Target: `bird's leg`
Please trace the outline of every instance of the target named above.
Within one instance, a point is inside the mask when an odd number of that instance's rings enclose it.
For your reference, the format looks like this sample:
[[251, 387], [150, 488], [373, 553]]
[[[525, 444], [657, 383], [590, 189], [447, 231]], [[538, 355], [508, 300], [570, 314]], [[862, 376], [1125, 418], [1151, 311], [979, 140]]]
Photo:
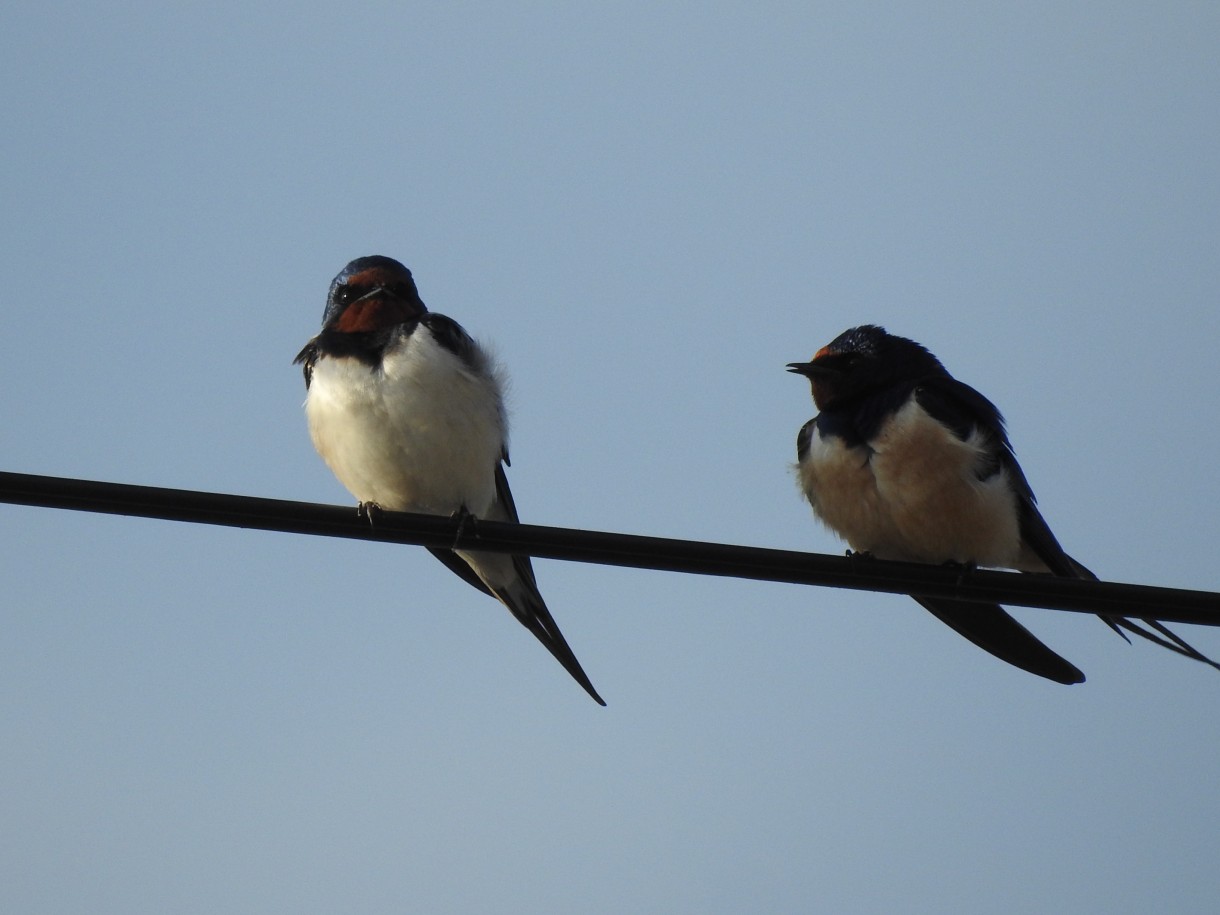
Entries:
[[468, 510], [464, 503], [450, 517], [459, 521], [452, 549], [456, 550], [461, 540], [467, 524], [470, 524], [472, 528], [477, 520], [476, 516]]
[[876, 557], [872, 552], [864, 550], [858, 550], [846, 549], [845, 556], [849, 562], [849, 567], [854, 574], [869, 575], [873, 565], [876, 561]]
[[943, 567], [950, 569], [957, 569], [958, 575], [955, 586], [960, 588], [967, 576], [971, 574], [977, 570], [977, 563], [973, 561], [962, 562], [958, 562], [954, 560], [950, 560], [943, 563]]
[[372, 501], [362, 502], [357, 505], [357, 517], [367, 519], [371, 529], [375, 528], [375, 518], [376, 514], [382, 511], [381, 506], [377, 503]]

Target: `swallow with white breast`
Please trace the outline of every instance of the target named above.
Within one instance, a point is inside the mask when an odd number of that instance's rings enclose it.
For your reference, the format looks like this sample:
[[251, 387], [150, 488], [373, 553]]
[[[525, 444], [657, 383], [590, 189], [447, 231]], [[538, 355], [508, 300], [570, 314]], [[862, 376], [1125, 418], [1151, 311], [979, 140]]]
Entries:
[[[890, 560], [996, 567], [1096, 580], [1096, 576], [1065, 553], [1037, 508], [1033, 492], [1017, 462], [999, 410], [978, 391], [952, 377], [936, 357], [919, 344], [870, 324], [848, 329], [806, 362], [788, 364], [788, 369], [809, 379], [818, 415], [803, 426], [797, 440], [799, 484], [818, 518], [859, 553]], [[997, 604], [915, 597], [918, 602], [961, 635], [1010, 664], [1059, 683], [1074, 684], [1086, 679], [1079, 669], [1044, 645]], [[1193, 659], [1220, 668], [1156, 620], [1137, 614], [1147, 629], [1122, 616], [1100, 616], [1120, 636], [1128, 631]]]
[[[359, 501], [362, 512], [380, 509], [517, 522], [518, 516], [503, 468], [508, 462], [507, 423], [500, 372], [490, 355], [454, 320], [426, 309], [408, 268], [386, 256], [368, 256], [353, 260], [332, 280], [319, 334], [308, 342], [294, 361], [303, 365], [307, 393], [305, 408], [313, 445], [339, 480]], [[536, 637], [597, 703], [605, 705], [563, 636], [539, 592], [529, 557], [479, 551], [431, 549], [432, 553], [467, 583], [500, 601]]]

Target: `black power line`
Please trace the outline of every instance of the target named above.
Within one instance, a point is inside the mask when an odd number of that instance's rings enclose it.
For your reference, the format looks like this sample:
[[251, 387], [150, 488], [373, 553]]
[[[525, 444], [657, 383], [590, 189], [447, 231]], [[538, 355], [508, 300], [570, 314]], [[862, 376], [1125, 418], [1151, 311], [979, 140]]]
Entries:
[[0, 471], [0, 502], [284, 532], [428, 546], [526, 554], [537, 557], [649, 569], [966, 600], [1118, 616], [1152, 617], [1164, 621], [1220, 626], [1220, 593], [987, 570], [973, 570], [715, 543], [397, 512], [375, 512], [373, 525], [350, 507], [5, 472]]

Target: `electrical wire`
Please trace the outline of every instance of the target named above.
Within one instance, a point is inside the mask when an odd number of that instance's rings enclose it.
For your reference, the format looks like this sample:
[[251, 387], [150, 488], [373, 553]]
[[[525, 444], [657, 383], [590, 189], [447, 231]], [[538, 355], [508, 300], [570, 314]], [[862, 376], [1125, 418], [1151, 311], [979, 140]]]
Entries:
[[0, 502], [233, 527], [426, 546], [524, 554], [535, 557], [656, 570], [1004, 604], [1114, 616], [1136, 616], [1164, 621], [1220, 626], [1220, 593], [979, 569], [885, 561], [859, 556], [838, 556], [728, 544], [575, 529], [385, 511], [374, 511], [372, 522], [351, 507], [7, 472], [0, 471]]

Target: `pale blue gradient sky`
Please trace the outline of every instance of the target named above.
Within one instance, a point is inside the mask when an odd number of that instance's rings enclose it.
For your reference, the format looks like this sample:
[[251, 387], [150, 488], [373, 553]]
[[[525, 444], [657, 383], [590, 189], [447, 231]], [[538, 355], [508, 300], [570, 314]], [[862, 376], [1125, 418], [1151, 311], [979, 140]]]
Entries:
[[[0, 15], [0, 265], [9, 290], [0, 350], [0, 469], [309, 500], [351, 502], [308, 445], [295, 352], [317, 329], [328, 281], [351, 257], [382, 252], [410, 265], [426, 303], [494, 344], [513, 377], [513, 490], [525, 521], [839, 552], [799, 498], [789, 470], [798, 426], [813, 413], [806, 386], [783, 367], [866, 320], [919, 340], [1000, 405], [1046, 516], [1070, 551], [1105, 578], [1217, 590], [1217, 306], [1220, 283], [1220, 7], [1208, 3], [1015, 4], [445, 4], [317, 5], [9, 4]], [[25, 913], [300, 912], [1213, 912], [1220, 904], [1217, 850], [1220, 675], [1147, 645], [1128, 646], [1092, 618], [1030, 610], [1019, 617], [1090, 676], [1080, 688], [1049, 685], [981, 653], [904, 598], [539, 561], [541, 589], [609, 708], [598, 709], [520, 625], [421, 550], [0, 506], [4, 600], [0, 674], [0, 910]], [[1203, 650], [1220, 654], [1220, 632], [1185, 629]]]

